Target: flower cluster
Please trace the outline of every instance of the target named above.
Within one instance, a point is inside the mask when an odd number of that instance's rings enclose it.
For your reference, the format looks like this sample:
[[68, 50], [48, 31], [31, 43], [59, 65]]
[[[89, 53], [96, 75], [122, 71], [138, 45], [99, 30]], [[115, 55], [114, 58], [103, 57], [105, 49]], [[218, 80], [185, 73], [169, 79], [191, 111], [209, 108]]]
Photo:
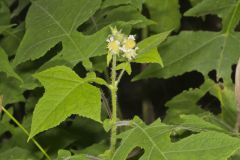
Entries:
[[122, 33], [115, 28], [111, 28], [111, 31], [112, 33], [107, 40], [108, 43], [107, 48], [110, 54], [115, 55], [120, 55], [130, 61], [131, 60], [135, 58], [137, 54], [136, 52], [138, 49], [137, 45], [136, 47], [136, 42], [135, 37], [136, 36], [132, 35], [127, 36]]

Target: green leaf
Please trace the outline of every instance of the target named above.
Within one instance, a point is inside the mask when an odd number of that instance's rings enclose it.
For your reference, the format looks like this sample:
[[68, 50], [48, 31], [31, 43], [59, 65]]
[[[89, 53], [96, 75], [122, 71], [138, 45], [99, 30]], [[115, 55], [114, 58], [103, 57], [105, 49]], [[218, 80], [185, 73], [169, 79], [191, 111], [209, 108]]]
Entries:
[[107, 57], [107, 65], [108, 67], [112, 59], [112, 54], [108, 53], [106, 59]]
[[1, 34], [6, 30], [12, 27], [14, 25], [0, 25], [0, 34]]
[[7, 5], [4, 1], [0, 1], [0, 18], [1, 16], [0, 21], [0, 25], [8, 25], [10, 22], [11, 17], [10, 16], [10, 10]]
[[[164, 119], [164, 122], [176, 124], [179, 124], [181, 121], [181, 115], [183, 114], [187, 115], [192, 114], [198, 114], [198, 116], [206, 118], [205, 119], [205, 120], [224, 129], [226, 131], [230, 132], [234, 132], [235, 125], [237, 112], [236, 101], [232, 99], [235, 95], [234, 94], [234, 88], [232, 84], [231, 85], [227, 84], [222, 84], [222, 86], [216, 83], [209, 79], [206, 79], [204, 83], [200, 88], [187, 90], [188, 91], [184, 91], [180, 94], [174, 97], [169, 101], [165, 104], [168, 108], [166, 115]], [[198, 105], [199, 100], [207, 93], [209, 93], [214, 96], [220, 101], [221, 113], [218, 115], [207, 115], [211, 113], [209, 113], [203, 110], [199, 104]]]
[[204, 0], [190, 0], [190, 2], [192, 5], [193, 6], [194, 6], [201, 2], [202, 1]]
[[15, 79], [16, 78], [7, 78], [4, 74], [0, 74], [0, 95], [3, 95], [4, 103], [4, 105], [9, 104], [15, 103], [18, 102], [24, 102], [25, 100], [24, 96], [22, 94], [24, 90], [19, 87], [20, 85], [20, 81]]
[[108, 87], [108, 84], [104, 79], [97, 77], [95, 72], [88, 72], [85, 78], [84, 79], [85, 81], [90, 83], [93, 82], [98, 83], [96, 84], [104, 85]]
[[136, 59], [133, 60], [133, 62], [140, 63], [157, 63], [163, 66], [162, 60], [159, 53], [158, 54], [157, 46], [161, 43], [167, 38], [171, 31], [167, 31], [167, 32], [160, 33], [149, 37], [138, 43], [137, 45], [139, 48], [139, 50], [137, 50], [137, 54]]
[[[44, 0], [36, 0], [38, 1], [33, 1], [28, 13], [26, 20], [26, 32], [17, 52], [16, 57], [14, 60], [14, 64], [17, 65], [28, 60], [34, 60], [39, 58], [43, 56], [50, 49], [55, 45], [60, 42], [62, 42], [64, 51], [70, 51], [70, 56], [76, 55], [87, 56], [82, 54], [81, 48], [79, 48], [79, 41], [83, 36], [77, 30], [78, 27], [91, 17], [100, 6], [101, 0], [93, 0], [89, 1], [81, 0], [50, 0], [52, 1]], [[72, 51], [77, 51], [76, 53], [72, 53]]]
[[181, 125], [182, 126], [191, 128], [192, 130], [196, 129], [196, 131], [209, 130], [220, 132], [225, 132], [227, 131], [222, 128], [203, 119], [205, 117], [202, 117], [194, 115], [181, 115], [180, 117], [183, 122], [180, 123]]
[[180, 119], [181, 114], [196, 114], [201, 115], [206, 112], [202, 109], [200, 105], [198, 105], [199, 100], [207, 93], [209, 93], [217, 98], [220, 102], [221, 112], [218, 116], [219, 117], [213, 116], [206, 116], [204, 117], [210, 120], [206, 120], [216, 125], [217, 124], [226, 130], [233, 132], [235, 127], [237, 112], [236, 101], [232, 99], [235, 97], [234, 90], [234, 88], [232, 84], [231, 85], [227, 84], [223, 84], [223, 88], [218, 84], [209, 79], [206, 79], [203, 85], [198, 89], [192, 89], [185, 91], [184, 91], [180, 94], [174, 97], [169, 101], [165, 104], [168, 108], [167, 113], [164, 119], [164, 122], [177, 124], [181, 121], [181, 117]]
[[[9, 56], [12, 56], [16, 54], [16, 51], [21, 41], [24, 34], [25, 29], [24, 28], [24, 23], [23, 23], [18, 26], [14, 28], [10, 28], [4, 31], [3, 34], [4, 37], [2, 38], [0, 42], [0, 46], [4, 49]], [[1, 32], [1, 26], [0, 28], [0, 34]], [[14, 25], [9, 25], [12, 26]]]
[[31, 138], [40, 132], [54, 127], [58, 125], [63, 121], [70, 115], [75, 114], [92, 119], [98, 122], [101, 122], [100, 118], [101, 106], [101, 97], [99, 89], [87, 83], [76, 74], [69, 68], [62, 66], [58, 66], [44, 71], [36, 74], [35, 77], [42, 83], [45, 88], [45, 93], [43, 97], [38, 102], [34, 111], [33, 116], [31, 128], [31, 132], [29, 138]]
[[216, 1], [208, 0], [203, 0], [191, 9], [186, 12], [185, 15], [188, 16], [197, 16], [197, 17], [206, 15], [211, 14], [215, 14], [222, 18], [223, 31], [225, 31], [229, 30], [233, 31], [235, 27], [238, 23], [240, 19], [240, 1], [238, 0], [214, 0]]
[[227, 82], [231, 81], [230, 75], [232, 70], [231, 67], [236, 62], [239, 57], [239, 53], [240, 47], [239, 43], [240, 33], [233, 33], [229, 34], [212, 32], [204, 32], [200, 31], [198, 32], [181, 32], [179, 36], [170, 37], [167, 42], [161, 45], [160, 49], [164, 65], [164, 69], [157, 65], [152, 65], [146, 68], [142, 73], [135, 77], [136, 81], [138, 79], [154, 77], [162, 78], [168, 78], [172, 76], [180, 75], [193, 70], [197, 70], [201, 72], [205, 75], [211, 70], [216, 69], [218, 78], [222, 77]]
[[148, 9], [150, 16], [153, 21], [157, 22], [157, 24], [153, 25], [150, 26], [150, 29], [155, 32], [159, 33], [160, 32], [171, 30], [173, 29], [176, 30], [180, 27], [181, 14], [179, 8], [180, 8], [178, 0], [160, 0], [162, 1], [156, 0], [146, 0], [145, 3]]
[[0, 72], [3, 72], [7, 74], [7, 76], [15, 78], [19, 80], [19, 81], [23, 81], [22, 80], [14, 71], [8, 60], [8, 57], [4, 50], [0, 47], [0, 61], [1, 59], [0, 68]]
[[[109, 149], [109, 145], [107, 141], [99, 141], [101, 142], [92, 145], [82, 150], [81, 149], [79, 153], [83, 154], [87, 154], [91, 153], [91, 155], [97, 156], [103, 153], [107, 150]], [[104, 159], [103, 157], [102, 159]]]
[[12, 148], [2, 153], [0, 153], [0, 160], [17, 160], [15, 159], [22, 160], [24, 159], [29, 160], [37, 160], [38, 158], [33, 155], [33, 153], [25, 149], [19, 147], [16, 147]]
[[188, 91], [184, 91], [180, 94], [174, 97], [169, 101], [165, 104], [168, 108], [164, 121], [168, 123], [178, 123], [180, 120], [180, 115], [183, 114], [199, 114], [204, 112], [204, 111], [197, 103], [207, 92], [211, 90], [211, 88], [215, 85], [213, 81], [207, 80], [200, 88], [187, 90]]
[[235, 128], [236, 123], [237, 119], [237, 104], [236, 100], [233, 100], [233, 97], [235, 97], [234, 86], [233, 84], [224, 84], [224, 88], [218, 87], [214, 89], [216, 90], [211, 91], [211, 94], [217, 97], [219, 100], [221, 104], [221, 111], [220, 118], [226, 123], [233, 128]]
[[142, 6], [143, 0], [120, 0], [122, 1], [116, 0], [105, 0], [102, 4], [101, 8], [103, 9], [109, 7], [117, 6], [121, 5], [125, 5], [129, 4], [133, 6], [134, 6], [140, 10], [142, 9]]
[[116, 70], [127, 70], [125, 71], [129, 74], [127, 75], [130, 75], [132, 71], [131, 66], [132, 65], [128, 62], [124, 62], [122, 63], [121, 63], [116, 66]]
[[[209, 13], [221, 15], [223, 22], [222, 32], [214, 32], [200, 31], [196, 32], [186, 31], [181, 32], [179, 35], [168, 39], [168, 40], [165, 44], [161, 46], [160, 50], [162, 54], [162, 58], [165, 66], [163, 69], [156, 65], [151, 65], [143, 72], [134, 79], [139, 79], [153, 77], [162, 77], [167, 78], [173, 76], [179, 75], [185, 72], [188, 72], [193, 70], [197, 70], [201, 72], [205, 75], [212, 70], [217, 70], [217, 78], [223, 78], [224, 82], [231, 82], [231, 74], [232, 70], [231, 66], [236, 63], [239, 57], [239, 53], [240, 47], [239, 42], [240, 34], [237, 32], [233, 32], [240, 18], [240, 1], [230, 0], [232, 1], [222, 0], [218, 0], [218, 5], [215, 5], [215, 1], [210, 2], [209, 0], [204, 0], [193, 8], [193, 10], [201, 10], [200, 15], [204, 15]], [[205, 6], [210, 4], [216, 6], [213, 8], [207, 7]]]
[[30, 0], [21, 0], [18, 2], [18, 6], [17, 7], [13, 12], [11, 16], [14, 17], [20, 14], [22, 10], [26, 7], [27, 7], [28, 4], [29, 6]]
[[89, 160], [89, 158], [88, 158], [84, 155], [78, 155], [72, 156], [70, 151], [66, 150], [59, 150], [58, 152], [58, 156], [57, 160], [69, 160], [67, 159], [72, 160]]
[[[154, 24], [154, 22], [152, 20], [148, 19], [144, 16], [141, 13], [137, 8], [129, 5], [124, 5], [126, 6], [121, 6], [114, 8], [105, 9], [101, 10], [94, 15], [91, 20], [92, 22], [87, 29], [88, 34], [89, 32], [91, 33], [104, 27], [111, 24], [113, 26], [115, 26], [115, 24], [120, 22], [123, 23], [128, 24], [134, 27], [135, 28], [142, 28], [152, 24]], [[121, 29], [123, 29], [122, 26]]]
[[170, 138], [170, 133], [173, 128], [164, 124], [157, 120], [152, 124], [148, 126], [142, 123], [137, 122], [133, 122], [133, 129], [123, 133], [120, 137], [122, 140], [120, 147], [118, 148], [113, 156], [112, 160], [121, 160], [126, 159], [128, 155], [134, 148], [139, 147], [144, 149], [144, 154], [140, 158], [140, 160], [146, 160], [144, 159], [153, 160], [184, 160], [188, 159], [201, 160], [205, 159], [214, 160], [212, 159], [221, 160], [225, 160], [232, 155], [235, 151], [239, 149], [240, 145], [240, 139], [234, 138], [222, 133], [212, 131], [204, 132], [189, 136], [178, 141], [173, 143]]
[[60, 160], [69, 159], [71, 156], [71, 152], [67, 150], [59, 150], [58, 153], [58, 159]]

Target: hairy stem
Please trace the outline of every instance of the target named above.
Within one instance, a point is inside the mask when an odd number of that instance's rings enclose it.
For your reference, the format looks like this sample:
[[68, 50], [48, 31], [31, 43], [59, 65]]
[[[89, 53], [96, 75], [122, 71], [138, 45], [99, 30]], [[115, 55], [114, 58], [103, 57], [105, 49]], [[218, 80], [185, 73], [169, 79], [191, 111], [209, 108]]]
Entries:
[[112, 82], [111, 87], [111, 93], [112, 109], [112, 118], [111, 118], [113, 126], [112, 125], [111, 134], [111, 144], [110, 149], [112, 156], [115, 151], [116, 145], [117, 125], [116, 127], [117, 117], [117, 93], [116, 76], [116, 55], [113, 55], [112, 64], [112, 71], [111, 78]]
[[[15, 123], [29, 138], [29, 132], [17, 121], [19, 120], [17, 120], [3, 107], [0, 103], [1, 110]], [[33, 142], [45, 156], [48, 160], [51, 160], [50, 156], [46, 153], [46, 152], [37, 141], [33, 138], [31, 139]]]

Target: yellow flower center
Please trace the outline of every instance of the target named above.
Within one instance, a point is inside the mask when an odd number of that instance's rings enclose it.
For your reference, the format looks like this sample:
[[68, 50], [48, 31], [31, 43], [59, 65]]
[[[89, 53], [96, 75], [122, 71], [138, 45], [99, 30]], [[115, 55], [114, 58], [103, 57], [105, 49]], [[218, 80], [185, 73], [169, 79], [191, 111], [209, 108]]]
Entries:
[[135, 41], [131, 39], [127, 39], [125, 43], [125, 47], [128, 49], [132, 49], [136, 46], [136, 42]]
[[116, 53], [120, 52], [119, 51], [119, 46], [117, 42], [118, 41], [112, 41], [108, 43], [108, 49], [113, 52]]

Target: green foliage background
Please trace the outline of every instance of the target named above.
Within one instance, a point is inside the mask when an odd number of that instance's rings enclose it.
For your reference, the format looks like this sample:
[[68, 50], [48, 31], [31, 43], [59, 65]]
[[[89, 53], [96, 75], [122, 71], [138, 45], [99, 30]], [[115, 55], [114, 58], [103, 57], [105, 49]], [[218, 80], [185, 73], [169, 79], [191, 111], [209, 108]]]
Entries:
[[[239, 133], [236, 129], [237, 113], [237, 105], [234, 90], [234, 77], [236, 64], [240, 55], [240, 0], [30, 0], [0, 0], [0, 93], [3, 97], [3, 105], [30, 133], [29, 137], [25, 135], [23, 131], [13, 123], [6, 114], [1, 113], [0, 128], [0, 160], [31, 159], [35, 160], [46, 159], [30, 139], [35, 137], [52, 159], [66, 160], [104, 159], [121, 160], [129, 159], [152, 160], [235, 160], [240, 159], [240, 140]], [[109, 126], [106, 107], [108, 107], [106, 100], [110, 100], [106, 87], [109, 80], [106, 51], [107, 39], [110, 32], [109, 26], [116, 26], [126, 34], [136, 34], [139, 49], [137, 58], [131, 63], [122, 63], [116, 68], [120, 71], [126, 64], [129, 75], [125, 75], [119, 89], [119, 141], [117, 149], [112, 157], [108, 156], [109, 142]]]

